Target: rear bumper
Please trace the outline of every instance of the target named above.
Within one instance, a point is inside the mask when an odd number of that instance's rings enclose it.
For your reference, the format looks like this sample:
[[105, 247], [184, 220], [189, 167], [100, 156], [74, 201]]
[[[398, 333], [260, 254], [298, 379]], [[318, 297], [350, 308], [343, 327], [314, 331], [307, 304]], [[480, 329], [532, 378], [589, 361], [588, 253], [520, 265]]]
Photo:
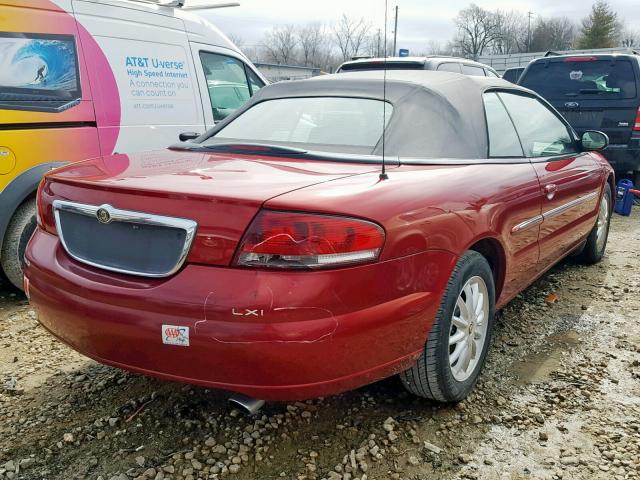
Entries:
[[608, 147], [602, 152], [615, 171], [621, 173], [640, 171], [640, 145], [613, 144]]
[[[27, 276], [30, 299], [43, 326], [74, 349], [102, 363], [167, 379], [238, 392], [269, 400], [301, 399], [340, 393], [397, 373], [409, 367], [422, 349], [448, 278], [456, 258], [447, 252], [429, 252], [371, 265], [324, 272], [277, 272], [189, 265], [167, 280], [149, 280], [108, 273], [76, 262], [64, 252], [57, 237], [37, 229], [27, 249]], [[162, 338], [162, 325], [189, 327], [189, 347], [165, 345]]]

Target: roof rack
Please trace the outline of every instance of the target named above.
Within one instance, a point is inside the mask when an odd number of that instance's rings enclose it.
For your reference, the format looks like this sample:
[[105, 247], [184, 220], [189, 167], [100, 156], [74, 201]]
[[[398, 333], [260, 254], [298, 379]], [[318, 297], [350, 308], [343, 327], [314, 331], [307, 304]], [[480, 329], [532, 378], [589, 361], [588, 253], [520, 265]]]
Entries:
[[185, 5], [186, 0], [171, 0], [167, 1], [157, 0], [128, 0], [128, 1], [172, 8], [179, 8], [183, 10], [202, 10], [235, 7], [240, 6], [240, 3], [236, 2], [202, 4], [190, 5]]

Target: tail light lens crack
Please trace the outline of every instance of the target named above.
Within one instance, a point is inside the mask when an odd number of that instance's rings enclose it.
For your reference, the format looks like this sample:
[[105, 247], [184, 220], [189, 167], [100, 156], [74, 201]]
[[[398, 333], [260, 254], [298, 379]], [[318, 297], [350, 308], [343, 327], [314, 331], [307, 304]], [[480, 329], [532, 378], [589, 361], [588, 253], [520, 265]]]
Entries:
[[236, 258], [235, 265], [258, 268], [297, 269], [316, 269], [341, 267], [377, 261], [385, 241], [385, 233], [381, 226], [369, 221], [347, 217], [319, 214], [263, 210], [254, 218], [241, 243]]

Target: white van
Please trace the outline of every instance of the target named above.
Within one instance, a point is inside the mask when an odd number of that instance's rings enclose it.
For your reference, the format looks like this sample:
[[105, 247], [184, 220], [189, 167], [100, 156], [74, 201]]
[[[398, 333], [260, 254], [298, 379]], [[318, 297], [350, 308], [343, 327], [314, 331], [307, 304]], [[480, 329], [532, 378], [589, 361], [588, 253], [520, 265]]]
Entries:
[[37, 186], [45, 171], [66, 163], [102, 155], [163, 148], [177, 141], [180, 134], [187, 132], [202, 133], [239, 107], [267, 82], [256, 68], [228, 38], [209, 22], [186, 11], [138, 0], [39, 0], [35, 2], [20, 0], [0, 0], [0, 262], [4, 274], [19, 289], [22, 284], [22, 259], [25, 246], [35, 226], [35, 201]]

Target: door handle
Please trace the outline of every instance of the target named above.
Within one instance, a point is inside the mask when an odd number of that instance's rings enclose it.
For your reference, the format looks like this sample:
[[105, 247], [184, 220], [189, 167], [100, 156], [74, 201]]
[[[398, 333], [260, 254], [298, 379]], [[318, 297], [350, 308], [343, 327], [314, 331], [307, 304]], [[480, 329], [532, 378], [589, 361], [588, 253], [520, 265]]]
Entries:
[[544, 187], [544, 191], [546, 196], [548, 200], [552, 200], [557, 192], [557, 188], [558, 188], [556, 184], [549, 184]]

